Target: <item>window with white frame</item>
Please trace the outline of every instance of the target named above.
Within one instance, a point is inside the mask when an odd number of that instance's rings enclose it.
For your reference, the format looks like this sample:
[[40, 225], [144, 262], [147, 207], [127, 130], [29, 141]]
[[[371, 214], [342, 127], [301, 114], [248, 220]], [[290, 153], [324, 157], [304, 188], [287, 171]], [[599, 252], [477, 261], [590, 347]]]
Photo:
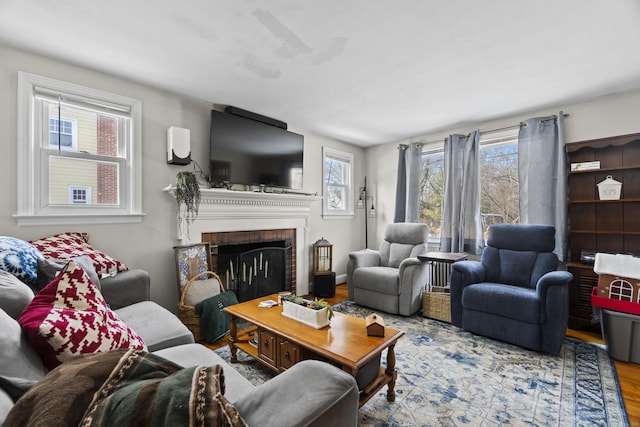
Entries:
[[343, 216], [354, 215], [353, 164], [353, 155], [349, 153], [327, 147], [323, 147], [323, 181], [324, 185], [323, 216]]
[[70, 205], [71, 204], [87, 204], [91, 203], [91, 187], [85, 186], [69, 186], [69, 190], [68, 195]]
[[61, 149], [77, 151], [77, 120], [65, 117], [58, 117], [53, 115], [49, 117], [49, 146], [54, 149], [57, 148]]
[[18, 104], [18, 174], [18, 208], [15, 216], [19, 224], [101, 223], [122, 222], [139, 222], [141, 218], [141, 102], [131, 98], [27, 73], [20, 72], [18, 78], [19, 95]]
[[[480, 144], [481, 216], [485, 237], [489, 225], [496, 223], [519, 223], [518, 174], [518, 150], [517, 139], [518, 129], [512, 129], [507, 131], [495, 132], [488, 132], [481, 135]], [[421, 180], [420, 221], [429, 225], [430, 232], [429, 237], [431, 242], [435, 244], [440, 241], [444, 186], [444, 142], [423, 147], [422, 153]]]

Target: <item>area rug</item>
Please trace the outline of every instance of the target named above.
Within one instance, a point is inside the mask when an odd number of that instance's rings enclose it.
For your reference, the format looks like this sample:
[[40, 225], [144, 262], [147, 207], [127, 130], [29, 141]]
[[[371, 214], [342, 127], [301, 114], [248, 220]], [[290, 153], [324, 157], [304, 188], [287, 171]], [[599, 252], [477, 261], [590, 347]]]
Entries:
[[[629, 426], [613, 363], [603, 346], [567, 338], [559, 356], [543, 354], [471, 334], [449, 324], [417, 316], [406, 317], [383, 314], [385, 325], [406, 332], [395, 347], [397, 376], [395, 403], [386, 401], [386, 386], [359, 410], [359, 426]], [[258, 385], [272, 377], [273, 373], [239, 350], [238, 356], [241, 361], [233, 366], [253, 384]], [[334, 305], [334, 310], [357, 317], [364, 318], [373, 311], [349, 302]], [[230, 354], [227, 346], [215, 351], [228, 362]]]

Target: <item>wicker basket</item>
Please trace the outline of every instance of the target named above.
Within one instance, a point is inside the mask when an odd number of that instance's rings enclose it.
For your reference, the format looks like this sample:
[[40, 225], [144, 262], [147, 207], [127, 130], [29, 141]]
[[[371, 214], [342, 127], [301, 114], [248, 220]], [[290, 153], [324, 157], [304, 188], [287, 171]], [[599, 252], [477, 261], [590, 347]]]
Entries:
[[186, 293], [191, 284], [205, 275], [213, 276], [218, 281], [221, 293], [225, 291], [222, 282], [217, 274], [211, 271], [205, 271], [188, 280], [183, 288], [178, 307], [178, 316], [185, 326], [191, 331], [194, 336], [194, 340], [198, 343], [201, 339], [200, 322], [200, 316], [196, 310], [195, 306], [185, 305], [184, 301]]
[[446, 322], [451, 323], [450, 295], [448, 292], [448, 288], [437, 286], [433, 286], [431, 292], [423, 292], [422, 296], [423, 298], [423, 316]]

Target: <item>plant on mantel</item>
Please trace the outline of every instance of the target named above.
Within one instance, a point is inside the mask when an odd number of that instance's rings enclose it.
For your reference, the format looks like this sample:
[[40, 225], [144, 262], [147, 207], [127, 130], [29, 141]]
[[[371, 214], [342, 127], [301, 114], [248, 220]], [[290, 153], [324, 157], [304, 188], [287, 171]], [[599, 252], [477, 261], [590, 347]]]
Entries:
[[178, 223], [179, 235], [182, 236], [185, 228], [189, 236], [189, 225], [197, 218], [201, 199], [200, 188], [196, 175], [192, 172], [182, 171], [177, 173], [176, 178], [175, 198], [178, 209]]
[[286, 295], [283, 299], [289, 302], [309, 308], [315, 310], [320, 310], [326, 307], [328, 311], [328, 319], [331, 320], [334, 314], [332, 307], [328, 302], [323, 299], [316, 298], [312, 300], [305, 299], [299, 296], [293, 295]]

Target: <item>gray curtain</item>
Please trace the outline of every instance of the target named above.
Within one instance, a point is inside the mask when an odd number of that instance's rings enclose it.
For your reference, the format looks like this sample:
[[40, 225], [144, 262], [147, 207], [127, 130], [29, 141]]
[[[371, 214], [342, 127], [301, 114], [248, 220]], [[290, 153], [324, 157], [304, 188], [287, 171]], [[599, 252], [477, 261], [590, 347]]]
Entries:
[[398, 168], [394, 222], [419, 222], [420, 196], [420, 165], [422, 144], [414, 143], [406, 145], [401, 145], [398, 147], [399, 151]]
[[563, 111], [556, 116], [532, 118], [521, 123], [518, 139], [519, 199], [520, 207], [520, 222], [526, 224], [538, 224], [553, 225], [556, 230], [556, 246], [554, 251], [561, 261], [565, 261], [567, 234], [567, 181], [564, 138], [563, 131]]
[[440, 250], [444, 252], [465, 252], [479, 255], [483, 246], [483, 233], [480, 212], [480, 194], [479, 131], [474, 131], [467, 135], [452, 135], [445, 139], [444, 150], [444, 169], [445, 173]]

